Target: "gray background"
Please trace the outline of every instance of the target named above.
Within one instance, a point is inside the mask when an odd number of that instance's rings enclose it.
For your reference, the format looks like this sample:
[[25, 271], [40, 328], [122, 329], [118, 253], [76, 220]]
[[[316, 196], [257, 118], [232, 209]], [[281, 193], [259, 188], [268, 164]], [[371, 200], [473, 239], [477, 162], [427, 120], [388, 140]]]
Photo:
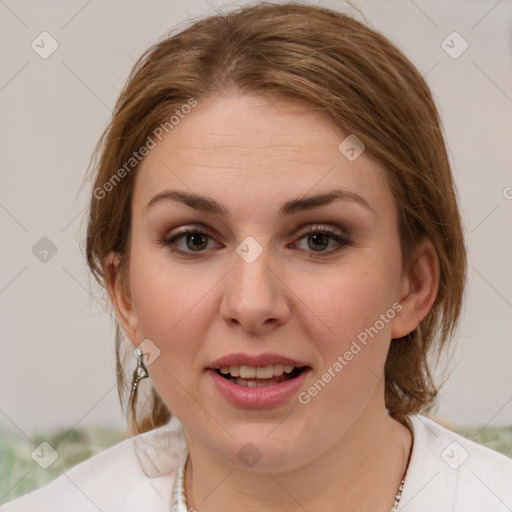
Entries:
[[[0, 424], [26, 433], [58, 426], [123, 425], [115, 384], [112, 323], [98, 300], [89, 296], [90, 280], [79, 244], [84, 232], [83, 213], [87, 203], [87, 188], [77, 193], [92, 151], [135, 59], [161, 36], [192, 17], [205, 16], [246, 2], [223, 4], [221, 0], [165, 1], [0, 1], [0, 46], [2, 65], [0, 69], [1, 163], [0, 186]], [[457, 424], [479, 425], [512, 423], [511, 260], [512, 177], [510, 171], [510, 145], [512, 104], [511, 25], [512, 5], [509, 0], [431, 2], [426, 0], [353, 1], [371, 25], [396, 43], [426, 77], [441, 111], [461, 202], [469, 249], [469, 279], [465, 312], [458, 334], [449, 378], [441, 393], [438, 417]], [[30, 46], [43, 31], [48, 31], [60, 46], [48, 59], [42, 59]], [[455, 30], [470, 44], [467, 50], [454, 60], [440, 45]], [[58, 251], [44, 263], [31, 250], [42, 237], [48, 237]], [[349, 12], [361, 21], [361, 15], [343, 2], [320, 1], [320, 5]]]

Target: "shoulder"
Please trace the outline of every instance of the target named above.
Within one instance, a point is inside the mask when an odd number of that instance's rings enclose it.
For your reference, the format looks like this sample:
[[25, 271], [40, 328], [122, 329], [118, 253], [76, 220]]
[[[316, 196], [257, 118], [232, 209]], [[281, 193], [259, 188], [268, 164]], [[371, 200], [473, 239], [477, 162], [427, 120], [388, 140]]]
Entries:
[[474, 511], [503, 512], [512, 510], [512, 460], [504, 455], [474, 442], [455, 433], [424, 416], [416, 415], [410, 417], [414, 430], [414, 442], [413, 451], [399, 509], [408, 512], [432, 510], [439, 512], [469, 512]]
[[14, 512], [30, 510], [32, 512], [56, 512], [63, 511], [87, 512], [101, 510], [129, 512], [142, 510], [163, 511], [170, 510], [174, 480], [180, 457], [186, 445], [181, 425], [173, 416], [167, 425], [125, 440], [64, 472], [58, 477], [47, 485], [0, 506], [0, 512]]

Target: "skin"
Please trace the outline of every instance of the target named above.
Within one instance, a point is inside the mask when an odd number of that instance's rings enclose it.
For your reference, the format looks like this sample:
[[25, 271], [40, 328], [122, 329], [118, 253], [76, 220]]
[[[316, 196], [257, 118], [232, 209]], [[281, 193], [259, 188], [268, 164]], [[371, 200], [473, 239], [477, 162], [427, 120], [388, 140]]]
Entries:
[[[265, 100], [234, 93], [205, 99], [146, 156], [137, 172], [132, 205], [129, 282], [125, 292], [115, 273], [107, 286], [122, 327], [134, 346], [149, 338], [161, 351], [148, 370], [164, 402], [182, 423], [190, 455], [186, 468], [185, 489], [189, 506], [203, 512], [233, 510], [390, 511], [411, 447], [410, 431], [387, 415], [384, 402], [383, 368], [391, 339], [406, 336], [427, 314], [436, 296], [439, 276], [435, 249], [428, 239], [419, 244], [407, 274], [402, 267], [396, 210], [383, 166], [366, 151], [352, 163], [337, 148], [346, 135], [322, 115], [299, 103]], [[374, 324], [396, 302], [403, 309], [305, 406], [295, 396], [279, 407], [257, 410], [240, 409], [229, 404], [214, 388], [204, 368], [215, 359], [234, 352], [260, 353], [271, 352], [306, 361], [312, 369], [302, 390], [307, 390], [349, 347], [358, 334]], [[284, 218], [277, 213], [282, 202], [342, 187], [363, 196], [371, 210], [354, 201], [341, 200]], [[178, 201], [161, 201], [145, 209], [151, 198], [167, 188], [208, 196], [223, 204], [230, 213], [226, 217], [196, 210]], [[162, 240], [176, 233], [177, 228], [200, 223], [207, 239], [180, 238], [173, 245], [187, 254], [172, 253]], [[305, 227], [326, 225], [350, 239], [344, 246], [331, 238], [315, 240], [301, 232]], [[254, 262], [248, 264], [235, 250], [250, 235], [264, 250]], [[263, 454], [254, 467], [245, 467], [236, 454], [249, 441]], [[105, 264], [115, 270], [116, 254], [110, 254]]]

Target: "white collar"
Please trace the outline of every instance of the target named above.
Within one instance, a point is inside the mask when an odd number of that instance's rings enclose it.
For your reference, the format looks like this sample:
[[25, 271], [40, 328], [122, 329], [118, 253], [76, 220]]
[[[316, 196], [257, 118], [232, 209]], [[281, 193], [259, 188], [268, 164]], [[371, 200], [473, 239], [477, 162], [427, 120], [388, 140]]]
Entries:
[[188, 450], [189, 449], [185, 448], [180, 460], [176, 477], [173, 493], [171, 505], [171, 512], [188, 512], [188, 509], [184, 489], [184, 473], [185, 467], [188, 457]]

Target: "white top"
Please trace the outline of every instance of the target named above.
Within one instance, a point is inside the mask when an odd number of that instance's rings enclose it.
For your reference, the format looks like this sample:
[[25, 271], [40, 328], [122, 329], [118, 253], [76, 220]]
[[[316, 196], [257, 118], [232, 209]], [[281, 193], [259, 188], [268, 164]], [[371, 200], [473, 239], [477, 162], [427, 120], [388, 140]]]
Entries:
[[[113, 512], [170, 512], [178, 467], [186, 448], [182, 425], [173, 416], [167, 425], [126, 440], [73, 467], [45, 486], [0, 506], [0, 512]], [[406, 512], [512, 512], [512, 459], [464, 438], [441, 426], [425, 416], [415, 415], [411, 417], [415, 437], [409, 468], [398, 511]]]

